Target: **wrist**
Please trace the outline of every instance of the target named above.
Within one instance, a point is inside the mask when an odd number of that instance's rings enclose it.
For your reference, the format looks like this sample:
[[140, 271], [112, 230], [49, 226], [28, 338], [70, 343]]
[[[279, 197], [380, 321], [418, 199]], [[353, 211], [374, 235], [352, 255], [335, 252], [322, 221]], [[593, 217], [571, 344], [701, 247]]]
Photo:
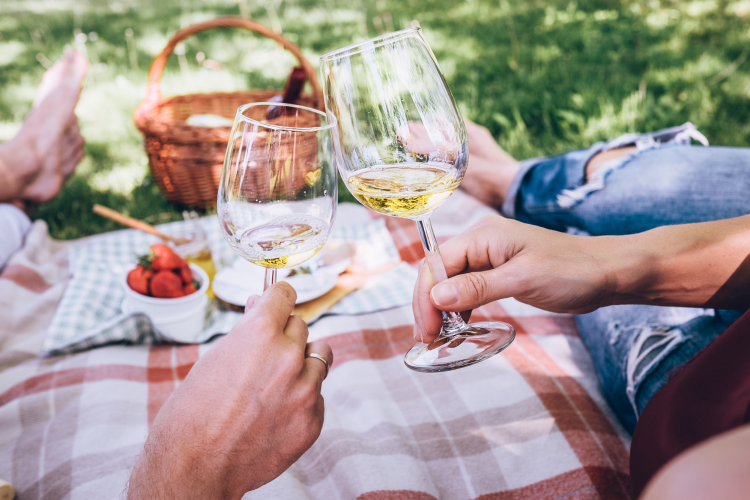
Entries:
[[190, 499], [195, 498], [208, 499], [241, 498], [243, 492], [238, 495], [233, 494], [228, 485], [223, 483], [222, 464], [211, 463], [211, 453], [198, 445], [184, 446], [173, 441], [168, 442], [157, 437], [153, 440], [150, 436], [141, 452], [131, 475], [128, 491], [128, 500], [166, 500], [174, 498]]
[[231, 469], [237, 465], [232, 456], [224, 452], [218, 437], [207, 438], [204, 433], [195, 427], [192, 418], [185, 419], [178, 417], [169, 425], [163, 426], [163, 417], [160, 413], [157, 417], [147, 440], [133, 470], [128, 490], [128, 500], [168, 500], [173, 498], [210, 500], [239, 499], [248, 491], [241, 482], [232, 481]]
[[601, 244], [601, 251], [606, 255], [603, 259], [606, 263], [604, 267], [608, 283], [611, 283], [611, 291], [608, 301], [610, 305], [625, 304], [642, 304], [649, 303], [652, 299], [650, 295], [651, 287], [658, 279], [660, 272], [662, 257], [649, 243], [643, 234], [599, 237]]

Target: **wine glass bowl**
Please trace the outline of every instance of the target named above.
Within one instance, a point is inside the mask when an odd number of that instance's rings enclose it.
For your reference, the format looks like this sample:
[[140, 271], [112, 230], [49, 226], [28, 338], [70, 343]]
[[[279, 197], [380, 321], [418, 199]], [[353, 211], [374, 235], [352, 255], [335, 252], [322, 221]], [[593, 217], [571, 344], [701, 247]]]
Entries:
[[334, 139], [337, 160], [342, 177], [353, 195], [366, 206], [386, 215], [410, 218], [426, 217], [443, 203], [459, 185], [468, 163], [468, 142], [464, 124], [429, 46], [424, 42], [419, 29], [415, 28], [386, 35], [325, 54], [321, 59], [327, 111], [339, 121], [338, 135]]
[[[468, 142], [465, 125], [434, 56], [418, 27], [378, 37], [331, 52], [320, 58], [327, 115], [339, 123], [333, 141], [337, 165], [348, 189], [365, 206], [382, 214], [415, 220], [422, 240], [433, 283], [445, 280], [447, 276], [429, 218], [432, 212], [445, 202], [460, 184], [468, 164]], [[406, 354], [405, 363], [414, 370], [429, 372], [450, 370], [476, 363], [501, 351], [513, 341], [515, 334], [513, 327], [503, 322], [486, 322], [466, 325], [458, 313], [443, 312], [444, 325], [440, 335], [432, 344], [418, 344]]]
[[237, 112], [230, 137], [218, 192], [217, 209], [223, 236], [233, 250], [250, 262], [272, 270], [266, 274], [266, 287], [275, 281], [275, 269], [299, 265], [320, 251], [328, 238], [335, 215], [337, 198], [337, 178], [332, 156], [331, 131], [335, 129], [335, 118], [331, 120], [321, 111], [296, 105], [273, 103], [252, 103], [240, 107]]

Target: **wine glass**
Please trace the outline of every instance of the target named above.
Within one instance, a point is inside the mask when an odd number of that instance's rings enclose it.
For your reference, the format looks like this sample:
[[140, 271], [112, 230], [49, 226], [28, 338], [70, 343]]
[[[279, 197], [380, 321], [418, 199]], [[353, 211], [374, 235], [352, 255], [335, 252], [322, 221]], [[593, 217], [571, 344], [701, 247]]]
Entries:
[[332, 157], [331, 135], [336, 128], [336, 120], [317, 110], [298, 105], [263, 102], [243, 105], [237, 109], [226, 153], [218, 192], [217, 209], [223, 236], [235, 252], [250, 262], [266, 268], [264, 290], [277, 281], [277, 269], [296, 266], [314, 256], [326, 243], [334, 220], [337, 202], [337, 177]]
[[[433, 54], [418, 27], [378, 37], [331, 52], [321, 57], [321, 70], [328, 118], [339, 122], [333, 141], [338, 168], [349, 190], [363, 205], [382, 214], [416, 220], [433, 283], [444, 281], [447, 277], [429, 217], [452, 193], [460, 184], [468, 164], [468, 143], [464, 123]], [[439, 337], [430, 344], [418, 343], [405, 355], [405, 365], [418, 372], [436, 372], [457, 369], [486, 359], [505, 349], [515, 338], [515, 329], [505, 322], [491, 321], [466, 324], [458, 313], [443, 312], [443, 327]]]

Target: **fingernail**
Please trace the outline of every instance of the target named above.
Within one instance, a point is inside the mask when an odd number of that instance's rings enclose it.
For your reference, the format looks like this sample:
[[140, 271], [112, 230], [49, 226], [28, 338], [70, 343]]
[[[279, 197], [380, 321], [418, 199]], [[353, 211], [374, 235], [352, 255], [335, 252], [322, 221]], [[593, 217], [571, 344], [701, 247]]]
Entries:
[[441, 283], [432, 288], [431, 293], [432, 299], [437, 306], [447, 306], [452, 305], [458, 302], [460, 298], [458, 288], [453, 283], [447, 282], [449, 283]]

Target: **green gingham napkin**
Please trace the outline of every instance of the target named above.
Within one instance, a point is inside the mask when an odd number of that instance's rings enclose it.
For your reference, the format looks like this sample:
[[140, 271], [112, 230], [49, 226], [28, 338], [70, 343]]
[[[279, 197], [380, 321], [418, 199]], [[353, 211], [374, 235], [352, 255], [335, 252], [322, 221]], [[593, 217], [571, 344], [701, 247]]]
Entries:
[[[66, 290], [47, 333], [44, 346], [46, 353], [52, 355], [75, 352], [102, 345], [115, 343], [134, 344], [156, 344], [173, 342], [162, 335], [147, 315], [140, 313], [124, 314], [121, 307], [124, 296], [123, 275], [136, 264], [136, 256], [147, 252], [150, 245], [160, 240], [155, 237], [133, 230], [123, 230], [92, 238], [87, 244], [71, 248], [69, 252], [69, 264], [73, 276]], [[417, 271], [407, 264], [402, 264], [365, 287], [347, 296], [326, 314], [355, 315], [410, 304]], [[373, 268], [390, 261], [400, 261], [399, 254], [382, 218], [348, 226], [334, 226], [330, 239], [354, 240], [359, 248], [366, 251], [365, 261]], [[240, 318], [242, 314], [223, 309], [214, 301], [209, 301], [204, 329], [194, 343], [206, 342], [217, 334], [227, 333]], [[237, 257], [222, 237], [216, 216], [209, 216], [199, 221], [205, 231], [217, 268], [229, 265]], [[168, 235], [178, 233], [185, 229], [185, 221], [159, 226], [160, 230]]]

